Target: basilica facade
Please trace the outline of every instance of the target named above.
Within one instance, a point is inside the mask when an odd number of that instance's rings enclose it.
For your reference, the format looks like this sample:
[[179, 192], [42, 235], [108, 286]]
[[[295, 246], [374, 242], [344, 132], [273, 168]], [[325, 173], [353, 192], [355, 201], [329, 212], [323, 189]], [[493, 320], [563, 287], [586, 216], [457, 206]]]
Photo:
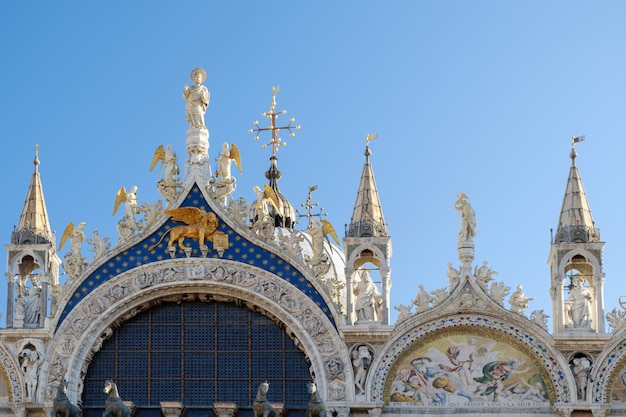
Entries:
[[[528, 311], [529, 299], [522, 289], [496, 280], [487, 262], [474, 263], [475, 214], [468, 196], [460, 192], [455, 206], [462, 219], [457, 241], [458, 263], [448, 265], [445, 286], [429, 293], [420, 286], [411, 305], [390, 306], [392, 243], [375, 182], [368, 135], [362, 173], [354, 173], [356, 194], [351, 220], [339, 247], [339, 237], [330, 223], [308, 210], [306, 230], [295, 229], [296, 211], [278, 187], [278, 132], [298, 128], [291, 124], [278, 128], [275, 89], [268, 114], [269, 127], [256, 127], [256, 134], [270, 134], [271, 157], [264, 187], [256, 187], [253, 202], [237, 196], [235, 184], [240, 161], [238, 147], [227, 143], [216, 146], [218, 167], [212, 172], [209, 162], [209, 135], [203, 119], [209, 100], [203, 69], [192, 70], [193, 86], [184, 89], [187, 117], [186, 158], [181, 164], [171, 146], [156, 143], [151, 168], [161, 167], [157, 188], [163, 198], [153, 203], [138, 203], [135, 188], [118, 190], [116, 204], [118, 242], [84, 231], [84, 223], [68, 225], [60, 239], [52, 234], [36, 156], [26, 201], [6, 249], [7, 304], [5, 308], [6, 326], [0, 330], [0, 414], [21, 416], [165, 416], [270, 417], [279, 416], [336, 417], [420, 414], [472, 416], [486, 414], [511, 415], [606, 416], [626, 413], [626, 311], [604, 311], [602, 242], [591, 213], [578, 168], [573, 138], [570, 168], [557, 229], [550, 246], [552, 312]], [[89, 262], [82, 252], [88, 245], [96, 255]], [[391, 309], [399, 311], [398, 319], [391, 323]]]

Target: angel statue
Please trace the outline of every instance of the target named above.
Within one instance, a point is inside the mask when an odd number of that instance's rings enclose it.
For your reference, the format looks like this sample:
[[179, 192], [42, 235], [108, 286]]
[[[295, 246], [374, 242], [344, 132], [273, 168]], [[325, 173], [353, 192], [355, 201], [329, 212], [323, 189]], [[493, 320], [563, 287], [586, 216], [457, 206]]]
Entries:
[[165, 167], [164, 177], [157, 182], [157, 188], [160, 194], [165, 198], [168, 203], [176, 198], [177, 190], [181, 185], [179, 178], [178, 180], [179, 169], [177, 165], [177, 157], [169, 144], [166, 151], [161, 144], [154, 152], [150, 169], [150, 173], [160, 161], [161, 163], [161, 168]]
[[235, 180], [231, 175], [231, 163], [234, 161], [241, 175], [242, 174], [240, 155], [238, 148], [235, 144], [231, 144], [230, 149], [228, 143], [224, 142], [222, 145], [222, 150], [216, 159], [218, 163], [218, 167], [214, 178], [209, 181], [212, 186], [211, 191], [216, 199], [222, 202], [223, 205], [226, 205], [226, 198], [233, 193], [236, 187]]
[[119, 236], [119, 243], [123, 243], [132, 237], [137, 231], [141, 230], [142, 226], [141, 223], [136, 220], [135, 215], [140, 213], [140, 211], [138, 207], [136, 194], [137, 190], [137, 186], [132, 186], [128, 193], [124, 187], [121, 187], [117, 192], [113, 211], [113, 215], [115, 215], [121, 203], [125, 202], [125, 210], [124, 215], [118, 223], [117, 227]]
[[222, 150], [216, 159], [218, 162], [219, 166], [216, 172], [216, 177], [220, 177], [224, 180], [231, 180], [231, 163], [234, 161], [238, 168], [240, 175], [242, 172], [241, 163], [239, 150], [235, 144], [231, 144], [230, 150], [228, 143], [224, 142], [222, 145]]
[[318, 278], [322, 278], [327, 273], [330, 268], [330, 259], [324, 252], [324, 238], [328, 243], [329, 247], [332, 249], [331, 243], [328, 237], [329, 234], [338, 245], [339, 241], [335, 230], [331, 223], [324, 219], [320, 221], [313, 219], [309, 228], [309, 234], [311, 238], [312, 254], [311, 258], [305, 255], [305, 262], [313, 271]]
[[84, 227], [87, 223], [81, 222], [76, 228], [73, 222], [70, 222], [63, 232], [59, 246], [59, 251], [62, 249], [66, 241], [70, 238], [70, 251], [65, 256], [65, 263], [63, 264], [63, 268], [72, 280], [79, 276], [88, 264], [88, 262], [86, 258], [82, 256], [81, 249], [83, 241], [85, 240]]
[[250, 217], [252, 224], [252, 231], [266, 240], [273, 236], [274, 230], [274, 221], [270, 214], [270, 210], [277, 212], [279, 212], [279, 202], [275, 192], [269, 185], [265, 184], [263, 189], [255, 185], [253, 189], [257, 197], [255, 202], [251, 210]]

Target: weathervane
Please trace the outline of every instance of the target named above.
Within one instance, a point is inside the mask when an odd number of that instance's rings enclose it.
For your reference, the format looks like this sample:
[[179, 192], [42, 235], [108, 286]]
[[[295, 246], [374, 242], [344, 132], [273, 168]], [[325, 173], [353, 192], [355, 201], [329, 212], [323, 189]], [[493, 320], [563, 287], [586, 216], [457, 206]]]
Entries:
[[378, 136], [378, 134], [376, 133], [371, 134], [367, 133], [366, 136], [366, 146], [369, 146], [369, 142], [376, 139]]
[[275, 109], [276, 105], [276, 95], [279, 91], [281, 87], [272, 87], [272, 104], [267, 112], [262, 113], [262, 117], [266, 117], [270, 120], [270, 124], [267, 128], [259, 127], [259, 122], [255, 120], [254, 122], [255, 128], [249, 129], [249, 133], [256, 132], [255, 140], [259, 140], [259, 133], [263, 131], [271, 131], [271, 138], [268, 144], [263, 144], [264, 149], [270, 144], [272, 147], [272, 155], [275, 155], [279, 146], [286, 146], [286, 142], [282, 141], [278, 134], [281, 129], [285, 129], [289, 131], [291, 137], [296, 136], [292, 129], [300, 130], [300, 125], [292, 125], [296, 119], [291, 117], [287, 126], [277, 126], [276, 124], [279, 114], [286, 114], [286, 110], [282, 110], [277, 114]]
[[312, 213], [312, 211], [315, 207], [319, 206], [319, 203], [312, 203], [312, 192], [317, 189], [317, 185], [309, 186], [308, 196], [306, 202], [300, 205], [305, 208], [307, 214], [299, 214], [298, 210], [296, 210], [297, 218], [298, 219], [305, 217], [308, 219], [308, 225], [307, 227], [310, 231], [312, 228], [312, 218], [317, 217], [321, 218], [323, 216], [327, 216], [327, 213], [323, 213], [324, 209], [325, 208], [321, 207], [320, 208], [318, 213]]
[[585, 140], [585, 135], [580, 135], [582, 136], [572, 136], [572, 148], [574, 148], [576, 143], [580, 142]]

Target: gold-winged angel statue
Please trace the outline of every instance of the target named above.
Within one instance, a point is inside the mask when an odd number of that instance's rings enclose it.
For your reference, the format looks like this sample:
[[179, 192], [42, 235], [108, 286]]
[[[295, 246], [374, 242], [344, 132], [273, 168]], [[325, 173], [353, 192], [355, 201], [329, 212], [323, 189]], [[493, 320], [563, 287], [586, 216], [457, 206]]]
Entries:
[[331, 242], [328, 236], [330, 235], [339, 246], [339, 241], [335, 230], [331, 223], [324, 219], [319, 220], [313, 219], [311, 223], [311, 227], [309, 231], [312, 241], [313, 259], [317, 259], [322, 256], [324, 240], [325, 238], [332, 252], [332, 247]]
[[75, 226], [73, 222], [70, 222], [65, 229], [62, 235], [60, 243], [58, 248], [59, 252], [63, 247], [68, 238], [70, 239], [70, 252], [73, 257], [78, 258], [82, 257], [81, 253], [81, 249], [82, 243], [85, 238], [84, 232], [85, 222], [81, 222], [78, 226]]
[[262, 189], [256, 185], [253, 189], [257, 197], [254, 207], [256, 210], [256, 215], [258, 220], [262, 219], [270, 214], [270, 205], [278, 213], [280, 214], [279, 203], [278, 198], [276, 194], [272, 188], [265, 183]]
[[205, 240], [213, 241], [213, 236], [222, 232], [217, 232], [218, 223], [217, 216], [212, 212], [207, 212], [202, 209], [194, 207], [183, 207], [164, 211], [166, 215], [171, 216], [172, 220], [186, 224], [175, 226], [167, 230], [155, 245], [150, 246], [149, 249], [151, 251], [162, 242], [165, 237], [169, 234], [168, 248], [173, 247], [176, 242], [182, 250], [185, 250], [184, 239], [187, 238], [196, 239], [201, 247], [205, 247]]
[[225, 180], [231, 178], [231, 162], [234, 161], [237, 166], [238, 170], [241, 175], [242, 171], [240, 154], [238, 148], [235, 144], [231, 144], [229, 150], [229, 145], [226, 141], [222, 145], [222, 150], [216, 159], [218, 163], [218, 168], [216, 173], [216, 177], [220, 177]]
[[163, 145], [160, 145], [155, 151], [153, 156], [151, 165], [150, 172], [155, 168], [159, 161], [161, 162], [161, 170], [165, 166], [164, 180], [169, 181], [175, 181], [175, 176], [179, 174], [179, 170], [177, 164], [177, 157], [169, 144], [166, 151]]

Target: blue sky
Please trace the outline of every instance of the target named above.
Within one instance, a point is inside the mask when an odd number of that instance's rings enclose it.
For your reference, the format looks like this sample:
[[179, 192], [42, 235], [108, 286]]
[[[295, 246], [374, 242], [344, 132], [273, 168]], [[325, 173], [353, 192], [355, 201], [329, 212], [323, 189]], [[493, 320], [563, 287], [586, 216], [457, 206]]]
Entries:
[[[282, 193], [297, 207], [305, 201], [309, 185], [319, 186], [314, 195], [342, 238], [345, 223], [349, 223], [362, 167], [366, 133], [377, 132], [380, 137], [371, 143], [372, 161], [385, 216], [393, 240], [392, 305], [408, 304], [422, 283], [428, 292], [447, 285], [446, 263], [459, 264], [456, 249], [458, 215], [453, 206], [458, 192], [469, 194], [478, 222], [475, 265], [486, 260], [508, 286], [523, 284], [526, 294], [535, 298], [527, 311], [542, 309], [551, 315], [549, 266], [550, 230], [556, 227], [569, 167], [570, 136], [585, 134], [587, 139], [577, 146], [579, 165], [595, 221], [605, 242], [605, 311], [610, 311], [625, 292], [621, 268], [624, 239], [624, 142], [626, 3], [617, 1], [455, 1], [235, 2], [201, 1], [171, 2], [32, 2], [1, 2], [0, 7], [0, 131], [4, 176], [1, 187], [4, 202], [0, 230], [7, 244], [20, 215], [33, 168], [35, 144], [39, 144], [40, 169], [51, 223], [59, 238], [68, 223], [85, 221], [88, 235], [95, 229], [117, 241], [116, 216], [111, 215], [117, 189], [137, 185], [139, 202], [156, 201], [158, 172], [148, 172], [155, 148], [171, 143], [182, 166], [186, 125], [182, 90], [192, 68], [204, 67], [212, 100], [205, 119], [211, 135], [211, 160], [222, 141], [234, 142], [241, 150], [243, 170], [235, 194], [254, 199], [253, 186], [263, 183], [270, 153], [247, 132], [270, 104], [272, 86], [282, 87], [276, 101], [303, 128], [278, 152]], [[6, 300], [6, 288], [0, 286], [0, 300]]]

